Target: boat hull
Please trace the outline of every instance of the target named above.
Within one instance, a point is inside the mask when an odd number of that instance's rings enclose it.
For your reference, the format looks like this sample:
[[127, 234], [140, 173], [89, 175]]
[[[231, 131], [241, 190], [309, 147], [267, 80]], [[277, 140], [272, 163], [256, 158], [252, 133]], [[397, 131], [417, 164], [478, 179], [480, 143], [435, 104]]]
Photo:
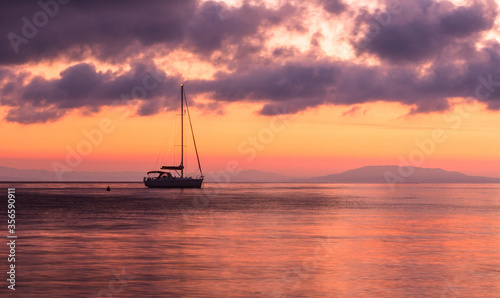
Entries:
[[149, 178], [144, 180], [145, 186], [151, 188], [201, 188], [204, 179], [183, 178], [163, 179], [153, 179]]

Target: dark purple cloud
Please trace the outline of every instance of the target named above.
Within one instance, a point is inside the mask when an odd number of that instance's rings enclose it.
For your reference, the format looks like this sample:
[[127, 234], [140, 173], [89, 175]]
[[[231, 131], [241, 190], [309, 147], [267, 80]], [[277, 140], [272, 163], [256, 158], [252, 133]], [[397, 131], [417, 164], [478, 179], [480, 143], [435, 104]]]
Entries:
[[255, 6], [244, 3], [241, 7], [230, 9], [219, 3], [210, 1], [202, 4], [198, 10], [195, 18], [187, 23], [187, 36], [189, 43], [196, 52], [211, 53], [216, 50], [222, 49], [225, 42], [234, 45], [238, 45], [246, 42], [246, 39], [251, 38], [262, 42], [266, 36], [265, 32], [261, 32], [260, 27], [264, 26], [268, 29], [275, 25], [285, 22], [288, 18], [294, 15], [295, 10], [291, 5], [286, 5], [276, 10], [267, 9], [264, 5]]
[[[476, 1], [470, 7], [459, 7], [448, 13], [446, 13], [439, 18], [440, 28], [445, 35], [456, 36], [466, 36], [483, 31], [491, 29], [493, 25], [497, 12], [497, 8], [495, 3], [491, 3], [490, 5], [486, 6], [481, 3]], [[490, 9], [490, 13], [486, 12]]]
[[347, 9], [347, 5], [341, 0], [320, 0], [319, 3], [322, 4], [323, 8], [327, 11], [331, 13], [336, 15], [341, 13], [345, 11]]
[[[51, 3], [48, 8], [53, 14], [43, 26], [37, 27], [36, 14], [45, 10], [35, 1], [4, 1], [0, 6], [0, 65], [22, 64], [27, 62], [65, 58], [75, 61], [91, 57], [113, 63], [122, 63], [128, 59], [142, 53], [157, 44], [167, 51], [179, 48], [189, 49], [206, 56], [218, 50], [225, 50], [228, 45], [245, 46], [246, 38], [261, 40], [265, 37], [259, 30], [263, 26], [267, 27], [287, 21], [293, 12], [293, 6], [286, 5], [277, 10], [267, 9], [263, 4], [258, 6], [246, 4], [240, 7], [220, 9], [221, 4], [217, 2], [205, 2], [201, 4], [196, 0], [151, 0], [146, 2], [117, 0], [101, 1], [82, 1], [74, 0], [64, 5], [57, 4], [59, 0], [42, 0], [42, 3]], [[19, 43], [16, 37], [13, 44], [8, 34], [13, 34], [27, 41]], [[25, 38], [25, 33], [31, 33], [30, 27], [35, 29], [36, 33]]]
[[5, 119], [10, 122], [15, 122], [23, 124], [27, 124], [42, 123], [53, 121], [58, 119], [62, 117], [66, 114], [67, 110], [63, 110], [56, 107], [42, 108], [35, 108], [32, 106], [25, 104], [10, 110]]
[[[353, 45], [357, 48], [360, 53], [369, 53], [391, 62], [418, 62], [435, 59], [446, 53], [451, 48], [464, 46], [473, 44], [479, 40], [482, 33], [491, 29], [497, 15], [497, 4], [491, 0], [483, 1], [475, 0], [468, 6], [456, 7], [448, 2], [402, 0], [397, 2], [389, 2], [384, 10], [379, 10], [372, 14], [362, 13], [358, 18], [356, 30], [363, 25], [367, 28], [360, 39], [353, 41]], [[394, 3], [398, 3], [397, 9], [393, 12]]]
[[[448, 98], [457, 97], [472, 98], [484, 102], [492, 109], [497, 109], [500, 98], [500, 47], [496, 47], [486, 48], [470, 57], [468, 61], [460, 61], [455, 57], [449, 60], [443, 60], [430, 66], [423, 75], [422, 69], [409, 65], [389, 65], [369, 66], [334, 60], [325, 60], [312, 62], [306, 59], [281, 65], [259, 66], [244, 72], [228, 74], [224, 73], [218, 74], [214, 80], [191, 82], [199, 93], [207, 92], [214, 100], [231, 102], [244, 100], [263, 103], [264, 105], [260, 113], [266, 115], [276, 114], [275, 110], [282, 110], [286, 107], [289, 114], [323, 104], [351, 105], [377, 101], [399, 102], [413, 107], [410, 113], [423, 113], [449, 110]], [[491, 73], [494, 87], [489, 93], [488, 98], [477, 97], [476, 90], [481, 83], [478, 79], [483, 76], [488, 80]]]
[[[25, 62], [59, 58], [66, 55], [71, 59], [81, 59], [90, 55], [104, 60], [123, 59], [134, 53], [140, 52], [143, 46], [150, 46], [158, 43], [171, 44], [178, 44], [182, 41], [186, 32], [186, 23], [193, 18], [196, 12], [197, 4], [196, 0], [172, 0], [166, 1], [152, 0], [147, 3], [135, 1], [82, 1], [74, 0], [64, 5], [55, 5], [56, 1], [48, 0], [42, 0], [43, 4], [49, 2], [54, 5], [48, 7], [54, 12], [53, 17], [49, 17], [47, 24], [38, 28], [35, 36], [28, 35], [26, 44], [22, 43], [18, 46], [19, 52], [15, 52], [7, 36], [11, 32], [23, 37], [23, 25], [27, 28], [33, 25], [33, 18], [38, 11], [43, 11], [36, 1], [3, 1], [0, 7], [0, 34], [2, 38], [0, 44], [0, 64], [21, 64]], [[27, 22], [22, 20], [26, 17]]]
[[[22, 123], [30, 123], [52, 121], [64, 116], [66, 112], [74, 109], [85, 108], [96, 113], [101, 106], [124, 105], [128, 104], [135, 100], [140, 102], [138, 114], [143, 115], [150, 115], [178, 105], [178, 88], [181, 78], [168, 76], [151, 62], [133, 62], [129, 71], [122, 73], [118, 73], [97, 71], [94, 65], [86, 63], [82, 63], [71, 66], [61, 72], [59, 79], [46, 79], [42, 77], [34, 77], [25, 84], [17, 80], [12, 80], [5, 84], [1, 90], [3, 95], [0, 101], [2, 105], [11, 107], [6, 117], [7, 121], [14, 121]], [[30, 119], [21, 120], [23, 116], [30, 117]]]

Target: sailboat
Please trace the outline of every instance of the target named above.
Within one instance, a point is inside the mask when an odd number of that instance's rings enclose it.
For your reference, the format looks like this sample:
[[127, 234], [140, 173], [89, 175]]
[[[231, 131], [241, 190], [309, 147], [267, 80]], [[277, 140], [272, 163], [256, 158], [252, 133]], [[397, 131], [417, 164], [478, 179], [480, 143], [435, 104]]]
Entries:
[[[201, 188], [204, 177], [202, 173], [201, 166], [196, 145], [187, 102], [184, 91], [184, 85], [181, 83], [181, 160], [179, 166], [162, 166], [160, 171], [151, 171], [147, 173], [148, 177], [144, 177], [144, 185], [150, 188]], [[194, 178], [192, 177], [184, 177], [184, 102], [186, 105], [186, 109], [188, 117], [195, 150], [199, 168], [200, 176]]]

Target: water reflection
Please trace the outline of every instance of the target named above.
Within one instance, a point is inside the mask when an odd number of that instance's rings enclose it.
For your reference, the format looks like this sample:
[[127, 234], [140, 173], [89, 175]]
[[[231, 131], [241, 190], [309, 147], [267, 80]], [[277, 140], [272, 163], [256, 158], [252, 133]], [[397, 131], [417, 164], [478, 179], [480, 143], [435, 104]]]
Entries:
[[[290, 296], [345, 297], [365, 296], [380, 297], [409, 296], [465, 297], [478, 296], [493, 297], [500, 292], [500, 185], [417, 185], [398, 186], [393, 193], [383, 185], [273, 184], [237, 184], [205, 190], [203, 194], [193, 190], [148, 190], [137, 184], [111, 185], [112, 192], [105, 192], [106, 185], [94, 184], [53, 185], [49, 184], [35, 185], [24, 184], [16, 187], [19, 200], [19, 227], [18, 292], [25, 297], [79, 297], [252, 296], [282, 297]], [[205, 195], [206, 203], [194, 207], [193, 199]]]

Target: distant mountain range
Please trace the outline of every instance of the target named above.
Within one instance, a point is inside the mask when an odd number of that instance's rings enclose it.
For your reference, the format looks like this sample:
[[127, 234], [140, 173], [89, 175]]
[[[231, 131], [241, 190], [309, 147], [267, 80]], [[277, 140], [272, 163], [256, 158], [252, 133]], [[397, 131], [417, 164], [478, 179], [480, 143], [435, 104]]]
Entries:
[[[336, 174], [331, 175], [307, 178], [294, 177], [281, 175], [270, 172], [265, 172], [254, 170], [247, 170], [239, 172], [209, 173], [205, 174], [205, 182], [231, 182], [235, 183], [246, 182], [270, 182], [274, 183], [281, 182], [324, 183], [433, 183], [500, 183], [500, 178], [496, 178], [476, 176], [469, 176], [459, 172], [447, 171], [436, 168], [401, 168], [397, 166], [368, 166], [351, 170]], [[115, 182], [142, 182], [145, 173], [141, 172], [82, 172], [74, 171], [64, 173], [62, 177], [64, 182], [76, 181]], [[43, 182], [52, 181], [59, 181], [58, 177], [55, 172], [44, 170], [27, 170], [4, 167], [0, 166], [0, 181], [39, 181]]]
[[[145, 173], [133, 172], [95, 172], [73, 171], [71, 172], [66, 172], [62, 174], [63, 181], [104, 181], [108, 182], [131, 181], [141, 181]], [[59, 181], [59, 178], [54, 171], [40, 170], [35, 169], [31, 170], [18, 169], [5, 167], [0, 166], [0, 181]]]
[[367, 166], [360, 168], [346, 171], [342, 173], [299, 180], [302, 182], [329, 183], [415, 183], [500, 183], [500, 178], [496, 178], [477, 176], [471, 176], [458, 172], [445, 170], [437, 168], [428, 168], [412, 167], [412, 168], [393, 166]]

